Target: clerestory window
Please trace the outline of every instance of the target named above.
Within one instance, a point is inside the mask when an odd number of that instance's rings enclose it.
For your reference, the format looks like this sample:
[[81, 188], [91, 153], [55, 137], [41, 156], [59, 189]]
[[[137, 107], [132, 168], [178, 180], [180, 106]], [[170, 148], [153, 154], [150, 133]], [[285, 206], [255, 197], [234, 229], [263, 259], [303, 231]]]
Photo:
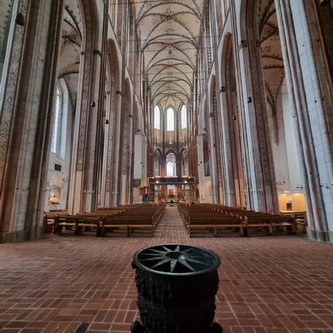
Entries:
[[175, 118], [174, 109], [170, 108], [168, 108], [167, 111], [167, 131], [174, 131], [175, 125], [174, 127], [175, 122]]
[[154, 128], [156, 129], [160, 129], [161, 127], [161, 121], [160, 112], [161, 114], [159, 106], [156, 105], [154, 109]]
[[183, 105], [181, 109], [181, 129], [186, 129], [187, 127], [187, 109], [185, 105]]
[[56, 153], [58, 152], [59, 145], [60, 129], [61, 112], [62, 102], [62, 95], [61, 90], [57, 84], [56, 95], [56, 96], [54, 108], [54, 118], [52, 135], [51, 146], [51, 152]]
[[66, 137], [67, 127], [68, 105], [69, 101], [68, 90], [67, 86], [64, 80], [60, 79], [58, 82], [56, 90], [56, 94], [53, 113], [54, 112], [53, 124], [51, 142], [51, 152], [57, 155], [57, 157], [64, 159], [65, 153]]

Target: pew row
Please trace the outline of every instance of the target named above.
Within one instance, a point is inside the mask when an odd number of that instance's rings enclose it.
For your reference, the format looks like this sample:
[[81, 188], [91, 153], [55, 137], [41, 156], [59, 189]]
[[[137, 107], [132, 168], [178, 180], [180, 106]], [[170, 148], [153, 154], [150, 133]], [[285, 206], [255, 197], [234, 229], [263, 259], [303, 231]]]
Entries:
[[213, 204], [197, 204], [187, 205], [181, 204], [179, 211], [181, 216], [190, 235], [191, 236], [195, 229], [200, 229], [198, 228], [209, 230], [213, 235], [218, 236], [219, 227], [223, 232], [223, 229], [230, 228], [234, 230], [239, 230], [239, 234], [242, 236], [249, 236], [251, 231], [260, 231], [265, 230], [268, 235], [272, 235], [275, 232], [286, 230], [295, 235], [297, 228], [295, 216], [291, 214], [274, 214], [264, 213], [246, 210], [243, 208], [231, 207]]
[[60, 214], [64, 215], [68, 214], [67, 211], [61, 210], [56, 210], [54, 211], [44, 212], [43, 219], [43, 225], [44, 233], [48, 234], [49, 233], [54, 233], [54, 231], [55, 217]]
[[131, 206], [130, 209], [106, 209], [98, 211], [84, 213], [80, 213], [75, 215], [63, 214], [57, 214], [53, 216], [54, 222], [54, 233], [60, 234], [66, 231], [74, 231], [74, 235], [79, 235], [84, 231], [95, 232], [96, 236], [117, 235], [128, 236], [141, 234], [153, 236], [158, 224], [164, 213], [166, 205], [164, 204], [160, 204], [158, 205], [144, 205], [140, 207], [138, 206], [133, 210]]
[[212, 211], [206, 208], [195, 205], [179, 204], [178, 209], [185, 225], [187, 231], [190, 237], [197, 235], [204, 235], [204, 231], [205, 232], [215, 237], [224, 235], [226, 229], [230, 229], [233, 231], [238, 230], [240, 237], [244, 235], [243, 227], [243, 223], [239, 218], [222, 214], [221, 213]]
[[111, 232], [119, 231], [119, 229], [125, 230], [127, 236], [136, 235], [147, 235], [153, 236], [160, 221], [165, 211], [166, 204], [160, 204], [156, 205], [146, 205], [140, 209], [133, 211], [128, 211], [125, 213], [114, 216], [104, 218], [102, 222], [101, 236], [105, 236]]

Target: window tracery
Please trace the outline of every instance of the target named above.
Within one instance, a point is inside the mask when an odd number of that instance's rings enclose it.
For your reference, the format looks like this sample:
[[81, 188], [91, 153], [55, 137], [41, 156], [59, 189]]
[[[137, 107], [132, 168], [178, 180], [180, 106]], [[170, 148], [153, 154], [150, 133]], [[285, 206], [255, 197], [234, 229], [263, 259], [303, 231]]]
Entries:
[[166, 160], [167, 170], [166, 169], [167, 176], [176, 176], [176, 157], [174, 153], [170, 153], [166, 156]]

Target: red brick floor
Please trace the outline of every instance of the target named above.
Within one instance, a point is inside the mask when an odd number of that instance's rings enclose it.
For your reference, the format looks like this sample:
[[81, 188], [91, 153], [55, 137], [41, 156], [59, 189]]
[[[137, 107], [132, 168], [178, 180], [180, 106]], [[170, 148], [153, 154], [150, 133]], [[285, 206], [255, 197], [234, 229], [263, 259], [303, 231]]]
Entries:
[[333, 332], [333, 245], [308, 241], [305, 237], [297, 236], [194, 238], [189, 238], [182, 224], [175, 207], [168, 207], [165, 215], [154, 237], [112, 237], [98, 238], [91, 236], [51, 235], [42, 240], [15, 244], [0, 244], [0, 332], [45, 333], [62, 332], [129, 332], [130, 324], [139, 317], [136, 304], [137, 294], [131, 262], [134, 253], [141, 248], [159, 244], [174, 243], [194, 245], [212, 250], [222, 258], [219, 273], [220, 282], [216, 300], [216, 321], [224, 327], [224, 332], [243, 333], [286, 333]]

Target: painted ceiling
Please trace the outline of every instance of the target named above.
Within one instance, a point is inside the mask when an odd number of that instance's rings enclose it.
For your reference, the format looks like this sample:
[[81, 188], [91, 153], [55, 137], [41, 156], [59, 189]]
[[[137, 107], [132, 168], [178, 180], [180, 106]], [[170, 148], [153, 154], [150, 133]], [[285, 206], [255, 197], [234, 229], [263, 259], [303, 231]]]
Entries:
[[177, 108], [184, 103], [187, 104], [190, 97], [197, 65], [197, 57], [201, 42], [203, 27], [204, 0], [149, 1], [135, 0], [136, 6], [136, 22], [140, 40], [140, 46], [144, 61], [144, 71], [148, 82], [153, 105], [159, 104], [163, 109], [169, 106], [173, 106]]

